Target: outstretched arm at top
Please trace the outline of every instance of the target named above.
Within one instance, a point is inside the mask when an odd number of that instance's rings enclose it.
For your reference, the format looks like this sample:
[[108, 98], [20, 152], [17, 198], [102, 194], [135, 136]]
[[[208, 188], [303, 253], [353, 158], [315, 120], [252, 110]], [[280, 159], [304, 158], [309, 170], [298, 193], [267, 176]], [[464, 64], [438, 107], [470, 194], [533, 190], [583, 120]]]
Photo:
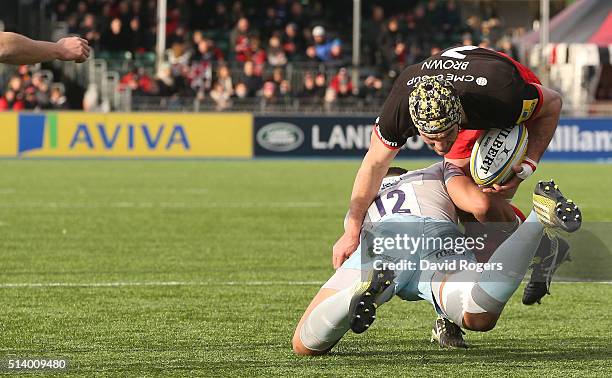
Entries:
[[75, 61], [79, 63], [85, 61], [89, 56], [90, 50], [87, 40], [77, 37], [69, 37], [61, 39], [57, 42], [37, 41], [16, 33], [8, 32], [0, 32], [0, 63], [13, 64], [19, 65], [24, 64], [33, 64], [57, 59], [67, 61]]

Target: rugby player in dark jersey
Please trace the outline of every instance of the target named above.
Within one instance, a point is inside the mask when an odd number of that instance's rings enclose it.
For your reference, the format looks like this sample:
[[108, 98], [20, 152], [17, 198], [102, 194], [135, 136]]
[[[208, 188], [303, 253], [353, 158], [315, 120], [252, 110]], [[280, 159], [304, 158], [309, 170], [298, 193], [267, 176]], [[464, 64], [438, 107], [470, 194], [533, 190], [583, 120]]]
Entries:
[[[474, 46], [462, 46], [446, 50], [420, 63], [407, 67], [397, 78], [376, 122], [369, 149], [356, 176], [351, 198], [345, 232], [333, 247], [333, 264], [336, 269], [350, 256], [359, 244], [360, 229], [366, 212], [373, 200], [388, 167], [408, 138], [420, 135], [428, 146], [451, 162], [467, 171], [471, 150], [481, 131], [493, 128], [505, 128], [524, 123], [529, 131], [529, 142], [526, 157], [522, 163], [514, 167], [515, 176], [505, 184], [482, 189], [492, 196], [512, 197], [519, 184], [533, 173], [552, 138], [556, 129], [562, 105], [561, 96], [556, 92], [543, 86], [535, 75], [524, 66], [505, 55], [494, 51]], [[500, 218], [499, 201], [492, 201], [483, 196], [481, 200], [475, 201], [467, 195], [467, 182], [465, 204], [456, 205], [468, 207], [478, 222], [508, 222], [512, 220]], [[438, 319], [434, 326], [434, 333], [442, 346], [465, 346], [457, 326], [444, 319]]]

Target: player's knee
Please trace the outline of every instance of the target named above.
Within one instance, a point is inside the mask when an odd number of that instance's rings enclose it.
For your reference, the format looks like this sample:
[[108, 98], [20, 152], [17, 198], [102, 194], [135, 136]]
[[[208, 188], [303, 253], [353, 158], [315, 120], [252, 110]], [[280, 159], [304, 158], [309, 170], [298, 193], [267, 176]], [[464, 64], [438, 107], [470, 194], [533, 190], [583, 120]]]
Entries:
[[299, 335], [299, 331], [296, 331], [293, 337], [292, 342], [292, 348], [294, 353], [299, 356], [312, 356], [323, 355], [329, 351], [316, 351], [308, 349], [302, 342]]
[[499, 315], [488, 313], [465, 313], [463, 317], [463, 326], [468, 329], [473, 331], [484, 332], [492, 330], [495, 326], [499, 317]]

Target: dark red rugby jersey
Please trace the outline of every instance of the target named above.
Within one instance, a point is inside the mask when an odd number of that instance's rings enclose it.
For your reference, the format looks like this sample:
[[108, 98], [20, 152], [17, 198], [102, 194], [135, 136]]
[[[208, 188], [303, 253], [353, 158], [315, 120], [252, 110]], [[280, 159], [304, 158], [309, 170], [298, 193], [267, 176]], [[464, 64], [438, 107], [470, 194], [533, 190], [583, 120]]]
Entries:
[[468, 124], [462, 124], [460, 128], [481, 130], [510, 127], [528, 120], [537, 112], [542, 101], [540, 90], [530, 83], [538, 82], [534, 74], [525, 75], [526, 68], [508, 57], [492, 50], [471, 46], [462, 46], [448, 49], [422, 62], [408, 67], [398, 76], [377, 120], [375, 130], [382, 143], [393, 149], [402, 147], [408, 138], [419, 134], [410, 117], [408, 103], [410, 94], [422, 76], [439, 76], [451, 82], [457, 90], [462, 105], [468, 119]]

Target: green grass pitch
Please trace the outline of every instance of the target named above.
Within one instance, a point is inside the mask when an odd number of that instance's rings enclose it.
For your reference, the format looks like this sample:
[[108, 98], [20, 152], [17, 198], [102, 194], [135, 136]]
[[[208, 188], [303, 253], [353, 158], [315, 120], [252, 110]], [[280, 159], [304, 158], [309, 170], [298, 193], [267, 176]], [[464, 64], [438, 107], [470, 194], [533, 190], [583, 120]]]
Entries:
[[[394, 300], [381, 309], [373, 329], [361, 335], [348, 334], [328, 356], [302, 359], [291, 354], [290, 341], [296, 322], [320, 284], [331, 275], [331, 247], [340, 233], [358, 161], [27, 161], [5, 160], [0, 161], [0, 247], [2, 259], [0, 271], [0, 357], [59, 357], [71, 359], [69, 373], [78, 375], [147, 376], [261, 375], [306, 376], [527, 376], [610, 376], [612, 372], [612, 285], [597, 283], [555, 284], [541, 306], [527, 307], [520, 304], [520, 292], [512, 298], [495, 330], [487, 333], [468, 332], [466, 337], [473, 347], [466, 351], [442, 350], [428, 340], [435, 314], [429, 304]], [[543, 163], [534, 179], [523, 186], [516, 200], [525, 210], [534, 181], [553, 177], [581, 206], [585, 219], [593, 221], [612, 221], [612, 165]], [[399, 161], [405, 168], [425, 166], [425, 161]]]

